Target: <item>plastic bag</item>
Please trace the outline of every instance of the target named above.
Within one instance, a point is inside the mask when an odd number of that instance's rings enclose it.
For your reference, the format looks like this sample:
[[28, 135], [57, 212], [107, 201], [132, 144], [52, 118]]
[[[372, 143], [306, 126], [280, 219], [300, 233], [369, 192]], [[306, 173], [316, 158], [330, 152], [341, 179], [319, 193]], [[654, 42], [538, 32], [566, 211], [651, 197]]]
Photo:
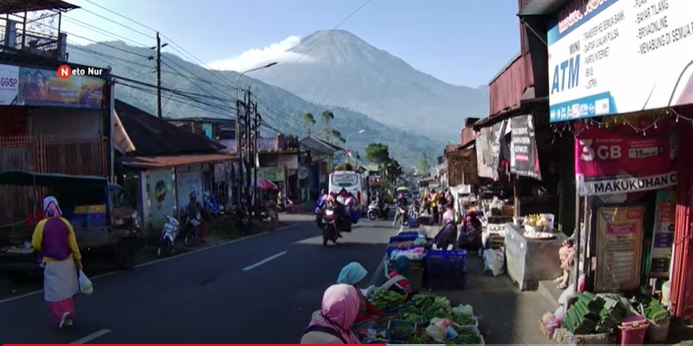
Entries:
[[80, 268], [78, 275], [79, 287], [80, 293], [87, 295], [89, 295], [93, 293], [93, 285], [91, 281], [81, 269]]
[[474, 316], [473, 306], [467, 304], [467, 305], [460, 304], [459, 306], [453, 308], [452, 311], [453, 315], [460, 316]]
[[483, 256], [484, 258], [484, 271], [490, 271], [494, 276], [498, 276], [505, 273], [505, 257], [504, 252], [492, 249], [484, 250]]
[[447, 329], [437, 325], [431, 324], [426, 329], [426, 335], [427, 335], [433, 339], [438, 342], [441, 342], [445, 340], [447, 335]]

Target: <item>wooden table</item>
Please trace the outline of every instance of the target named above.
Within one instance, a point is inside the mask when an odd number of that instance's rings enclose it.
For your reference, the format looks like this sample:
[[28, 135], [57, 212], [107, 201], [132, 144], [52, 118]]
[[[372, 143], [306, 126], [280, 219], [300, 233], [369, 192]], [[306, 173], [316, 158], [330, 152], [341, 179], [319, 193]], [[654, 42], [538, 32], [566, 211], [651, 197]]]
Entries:
[[506, 223], [505, 251], [507, 271], [512, 280], [518, 284], [520, 290], [536, 290], [538, 286], [538, 281], [548, 280], [552, 280], [558, 277], [562, 274], [558, 252], [563, 242], [568, 238], [562, 233], [556, 233], [557, 238], [548, 240], [528, 239], [524, 237], [525, 230], [510, 223]]

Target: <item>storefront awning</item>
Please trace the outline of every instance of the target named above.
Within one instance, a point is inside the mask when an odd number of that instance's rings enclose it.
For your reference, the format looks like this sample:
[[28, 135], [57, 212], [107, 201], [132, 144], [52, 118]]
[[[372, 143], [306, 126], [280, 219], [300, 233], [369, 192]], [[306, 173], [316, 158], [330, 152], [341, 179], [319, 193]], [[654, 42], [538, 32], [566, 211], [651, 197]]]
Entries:
[[163, 156], [151, 157], [125, 157], [118, 160], [124, 165], [130, 167], [147, 169], [152, 168], [165, 168], [172, 167], [205, 163], [211, 163], [234, 160], [236, 156], [224, 154], [202, 154], [198, 155]]
[[560, 8], [571, 0], [525, 0], [521, 9], [517, 16], [521, 17], [526, 16], [534, 16], [549, 15], [554, 13]]

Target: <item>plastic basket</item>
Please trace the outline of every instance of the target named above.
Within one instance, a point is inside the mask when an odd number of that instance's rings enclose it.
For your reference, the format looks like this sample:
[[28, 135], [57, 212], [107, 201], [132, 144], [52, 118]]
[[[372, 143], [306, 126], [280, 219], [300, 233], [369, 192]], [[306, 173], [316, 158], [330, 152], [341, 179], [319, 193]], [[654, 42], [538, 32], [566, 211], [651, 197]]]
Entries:
[[390, 237], [389, 241], [389, 245], [390, 244], [407, 241], [412, 241], [417, 239], [418, 237], [418, 233], [414, 234], [414, 232], [408, 233], [408, 234], [403, 232], [395, 236]]
[[426, 255], [426, 270], [430, 273], [452, 274], [457, 273], [466, 273], [467, 253], [465, 250], [453, 250], [449, 251], [443, 250], [429, 250]]
[[[414, 336], [417, 330], [417, 323], [403, 320], [394, 319], [389, 321], [388, 325], [389, 335], [389, 339], [393, 342], [406, 342], [413, 336]], [[394, 330], [399, 327], [410, 327], [413, 331], [410, 333], [401, 333]]]
[[403, 231], [405, 232], [401, 232], [397, 235], [400, 237], [413, 237], [415, 241], [419, 236], [419, 232], [417, 231]]

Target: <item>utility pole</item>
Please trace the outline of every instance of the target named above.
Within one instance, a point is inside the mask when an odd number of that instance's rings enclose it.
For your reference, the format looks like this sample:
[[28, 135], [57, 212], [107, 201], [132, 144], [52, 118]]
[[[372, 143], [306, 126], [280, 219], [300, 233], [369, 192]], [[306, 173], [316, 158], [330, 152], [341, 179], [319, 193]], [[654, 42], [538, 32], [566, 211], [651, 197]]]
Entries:
[[156, 37], [157, 42], [156, 49], [156, 62], [157, 84], [157, 115], [159, 119], [163, 119], [162, 102], [162, 90], [161, 67], [161, 47], [162, 49], [160, 34], [161, 33], [157, 32]]
[[258, 188], [257, 184], [259, 164], [258, 142], [260, 135], [259, 129], [262, 121], [262, 118], [260, 114], [257, 109], [257, 102], [253, 102], [253, 115], [254, 113], [253, 125], [254, 135], [253, 133], [254, 141], [253, 147], [254, 155], [254, 165], [253, 163], [254, 171], [253, 186], [253, 190], [255, 197], [256, 203], [257, 201]]
[[241, 194], [243, 183], [245, 181], [244, 176], [245, 168], [245, 162], [243, 152], [244, 152], [243, 147], [242, 136], [241, 132], [243, 128], [243, 124], [242, 124], [244, 116], [243, 117], [244, 112], [242, 110], [245, 106], [244, 102], [238, 98], [236, 101], [236, 112], [235, 129], [236, 151], [239, 161], [239, 169], [237, 177], [238, 184], [237, 199], [237, 205], [240, 207], [242, 203]]
[[251, 187], [253, 186], [251, 181], [252, 177], [250, 170], [254, 165], [252, 164], [254, 160], [252, 150], [253, 144], [256, 141], [252, 138], [251, 123], [251, 114], [253, 109], [250, 88], [247, 89], [244, 97], [245, 111], [244, 118], [246, 145], [245, 144], [246, 156], [246, 167], [248, 167], [246, 185], [246, 200], [248, 208], [253, 208], [252, 204]]

